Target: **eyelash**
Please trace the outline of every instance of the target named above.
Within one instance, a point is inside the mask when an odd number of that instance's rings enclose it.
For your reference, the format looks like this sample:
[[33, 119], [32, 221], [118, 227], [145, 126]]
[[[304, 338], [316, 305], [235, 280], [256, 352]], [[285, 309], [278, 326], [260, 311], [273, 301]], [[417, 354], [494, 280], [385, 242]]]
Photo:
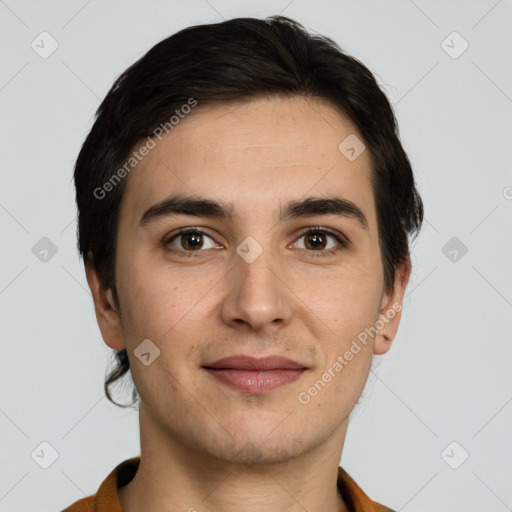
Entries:
[[[310, 252], [312, 257], [323, 257], [333, 255], [349, 246], [349, 242], [348, 239], [339, 233], [330, 229], [317, 226], [318, 227], [308, 228], [298, 236], [297, 240], [309, 234], [317, 234], [319, 233], [326, 234], [332, 237], [340, 244], [341, 248], [330, 249], [326, 250], [307, 250], [305, 251]], [[203, 250], [192, 251], [188, 251], [181, 249], [176, 249], [169, 244], [182, 235], [189, 233], [198, 233], [211, 238], [208, 234], [200, 229], [193, 227], [181, 229], [171, 237], [164, 241], [164, 246], [166, 246], [170, 252], [188, 257], [198, 257]]]

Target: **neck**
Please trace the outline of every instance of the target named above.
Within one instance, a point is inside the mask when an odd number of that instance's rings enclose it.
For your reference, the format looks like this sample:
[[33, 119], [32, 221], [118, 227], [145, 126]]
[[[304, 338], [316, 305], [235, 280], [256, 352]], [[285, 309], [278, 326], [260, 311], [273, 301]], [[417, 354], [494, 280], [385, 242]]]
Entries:
[[303, 512], [307, 510], [322, 510], [336, 512], [349, 512], [337, 488], [338, 467], [348, 424], [344, 424], [326, 443], [298, 456], [278, 463], [266, 464], [262, 461], [252, 466], [223, 460], [203, 452], [199, 453], [166, 435], [153, 424], [141, 406], [139, 416], [141, 436], [141, 451], [140, 464], [134, 479], [119, 490], [119, 499], [124, 512], [172, 512], [179, 510], [190, 512], [283, 512]]

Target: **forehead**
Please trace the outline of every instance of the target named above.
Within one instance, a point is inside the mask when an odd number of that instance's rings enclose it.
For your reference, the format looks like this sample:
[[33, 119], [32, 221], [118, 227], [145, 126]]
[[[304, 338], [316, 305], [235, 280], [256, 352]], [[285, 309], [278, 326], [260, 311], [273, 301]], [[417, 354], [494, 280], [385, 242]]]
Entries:
[[349, 160], [338, 147], [348, 136], [362, 138], [354, 124], [328, 103], [300, 97], [286, 98], [262, 98], [244, 102], [203, 107], [199, 106], [160, 140], [155, 139], [156, 145], [138, 164], [128, 177], [121, 215], [135, 222], [144, 210], [171, 195], [182, 194], [214, 197], [224, 202], [235, 204], [236, 212], [266, 211], [270, 208], [278, 210], [283, 203], [308, 195], [338, 195], [347, 198], [366, 209], [368, 218], [373, 216], [373, 195], [370, 179], [370, 155], [366, 149], [354, 160]]

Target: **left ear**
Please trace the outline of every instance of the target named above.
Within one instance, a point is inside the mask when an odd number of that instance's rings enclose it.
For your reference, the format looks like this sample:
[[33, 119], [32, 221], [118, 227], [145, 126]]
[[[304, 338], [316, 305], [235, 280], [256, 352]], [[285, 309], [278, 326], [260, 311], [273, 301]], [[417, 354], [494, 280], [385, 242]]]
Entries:
[[402, 308], [402, 304], [405, 291], [411, 271], [411, 264], [410, 259], [408, 256], [406, 260], [395, 268], [395, 277], [393, 289], [383, 295], [379, 319], [377, 322], [379, 331], [375, 337], [374, 348], [374, 354], [380, 355], [386, 353], [390, 348], [393, 340], [396, 335], [400, 321]]

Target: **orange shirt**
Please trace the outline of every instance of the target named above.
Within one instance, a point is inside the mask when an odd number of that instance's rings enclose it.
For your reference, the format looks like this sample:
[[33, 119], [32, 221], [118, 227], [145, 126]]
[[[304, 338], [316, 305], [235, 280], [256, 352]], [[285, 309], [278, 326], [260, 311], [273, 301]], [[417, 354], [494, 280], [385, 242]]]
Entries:
[[[129, 483], [135, 475], [139, 465], [140, 457], [135, 457], [126, 460], [119, 464], [107, 477], [100, 486], [96, 494], [79, 500], [61, 512], [123, 512], [118, 497], [117, 489]], [[341, 466], [338, 469], [338, 488], [344, 501], [350, 512], [393, 512], [392, 510], [370, 499]]]

